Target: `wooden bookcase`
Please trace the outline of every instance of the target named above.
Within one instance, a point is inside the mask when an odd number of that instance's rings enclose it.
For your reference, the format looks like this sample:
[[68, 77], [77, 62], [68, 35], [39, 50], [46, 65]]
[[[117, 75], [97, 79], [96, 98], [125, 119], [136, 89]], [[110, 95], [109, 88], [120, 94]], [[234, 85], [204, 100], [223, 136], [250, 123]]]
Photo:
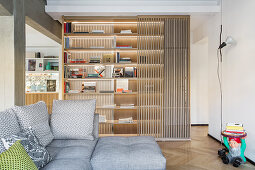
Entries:
[[[160, 16], [115, 17], [63, 17], [63, 23], [71, 23], [71, 32], [65, 33], [65, 24], [63, 24], [63, 72], [62, 83], [64, 88], [67, 83], [71, 90], [77, 90], [67, 93], [63, 92], [63, 99], [68, 100], [97, 99], [96, 113], [105, 116], [107, 121], [100, 123], [99, 132], [101, 136], [137, 136], [135, 135], [153, 136], [159, 140], [178, 139], [190, 140], [190, 99], [189, 95], [190, 91], [189, 74], [190, 39], [189, 16]], [[106, 72], [114, 68], [126, 68], [131, 67], [136, 68], [136, 76], [132, 77], [113, 77]], [[119, 54], [121, 58], [131, 58], [131, 63], [116, 63], [117, 57], [114, 62], [110, 63], [103, 62], [103, 56], [107, 54], [115, 56]], [[83, 82], [96, 82], [96, 91], [88, 93], [80, 93]], [[105, 68], [105, 74], [103, 77], [87, 78], [89, 72], [93, 71], [96, 67]], [[117, 85], [122, 81], [128, 84], [128, 89], [133, 91], [129, 93], [120, 93], [116, 91]], [[120, 123], [119, 119], [126, 118], [133, 117], [133, 122], [129, 123]], [[76, 71], [74, 70], [83, 72], [78, 79], [70, 74]], [[100, 63], [88, 63], [92, 58], [100, 58]], [[123, 104], [134, 104], [133, 108], [127, 108], [119, 107]], [[131, 30], [131, 33], [121, 33], [122, 30]], [[104, 30], [104, 32], [93, 33], [93, 30]], [[112, 93], [99, 93], [102, 91], [112, 91]], [[73, 63], [73, 61], [85, 61], [82, 63]], [[129, 45], [129, 48], [118, 48]], [[64, 56], [68, 53], [68, 59]]]
[[[63, 56], [68, 54], [68, 59], [63, 57], [63, 87], [68, 83], [71, 90], [76, 90], [76, 93], [67, 93], [64, 89], [63, 99], [68, 100], [76, 100], [96, 98], [97, 100], [96, 112], [106, 117], [107, 122], [100, 122], [99, 132], [101, 136], [114, 135], [131, 135], [129, 136], [137, 135], [137, 88], [137, 77], [115, 77], [115, 78], [108, 74], [99, 78], [89, 78], [85, 77], [79, 78], [70, 78], [70, 70], [79, 69], [90, 71], [96, 67], [124, 68], [127, 67], [137, 67], [137, 20], [135, 17], [129, 18], [116, 18], [116, 19], [93, 17], [88, 18], [84, 17], [63, 17], [63, 23], [71, 23], [71, 31], [67, 34], [63, 25]], [[116, 91], [116, 85], [120, 79], [128, 81], [128, 90], [132, 90], [132, 92], [126, 93], [121, 93]], [[87, 92], [85, 93], [77, 92], [81, 90], [83, 82], [96, 82], [96, 92]], [[103, 54], [113, 54], [114, 58], [114, 63], [103, 63]], [[131, 63], [116, 63], [116, 56], [119, 52], [120, 58], [127, 57], [131, 59]], [[100, 63], [90, 63], [90, 56], [100, 56], [101, 60]], [[118, 119], [127, 118], [132, 117], [134, 122], [128, 123], [119, 123]], [[84, 63], [70, 63], [70, 59], [81, 59], [87, 61]], [[122, 104], [134, 104], [134, 107], [130, 108], [123, 108], [119, 106]], [[116, 48], [121, 45], [128, 45], [133, 47], [131, 48]], [[104, 33], [92, 33], [92, 30], [104, 30]], [[120, 33], [122, 30], [131, 30], [132, 33]], [[100, 93], [101, 90], [113, 91], [113, 93]], [[66, 45], [67, 37], [69, 40], [69, 49]]]

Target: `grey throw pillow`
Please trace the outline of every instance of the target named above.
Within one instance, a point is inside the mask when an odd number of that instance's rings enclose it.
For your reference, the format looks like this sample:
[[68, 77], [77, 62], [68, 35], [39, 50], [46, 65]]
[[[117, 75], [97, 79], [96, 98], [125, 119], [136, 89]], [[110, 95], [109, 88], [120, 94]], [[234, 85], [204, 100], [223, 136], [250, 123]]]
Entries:
[[50, 143], [51, 143], [54, 137], [50, 129], [49, 122], [49, 115], [48, 113], [46, 104], [43, 102], [38, 102], [38, 103], [26, 106], [15, 106], [13, 109], [17, 115], [18, 121], [20, 125], [23, 130], [28, 128], [31, 127], [35, 135], [38, 139], [41, 145], [46, 146]]
[[8, 137], [2, 138], [1, 139], [6, 150], [13, 145], [16, 141], [20, 141], [21, 145], [22, 144], [26, 151], [33, 161], [38, 168], [41, 168], [47, 164], [51, 159], [50, 155], [46, 149], [42, 146], [39, 144], [38, 140], [33, 133], [31, 129], [29, 129], [22, 132], [20, 132], [16, 135], [12, 135]]
[[96, 104], [96, 100], [94, 99], [90, 99], [92, 100], [57, 100], [53, 102], [53, 108], [51, 118], [51, 128], [55, 139], [83, 139], [94, 140], [93, 133], [93, 125], [94, 115]]
[[[17, 118], [15, 114], [12, 109], [8, 109], [0, 113], [0, 138], [10, 136], [8, 135], [16, 134], [20, 132], [20, 129]], [[1, 141], [0, 142], [0, 153], [4, 152], [5, 150], [5, 148]]]

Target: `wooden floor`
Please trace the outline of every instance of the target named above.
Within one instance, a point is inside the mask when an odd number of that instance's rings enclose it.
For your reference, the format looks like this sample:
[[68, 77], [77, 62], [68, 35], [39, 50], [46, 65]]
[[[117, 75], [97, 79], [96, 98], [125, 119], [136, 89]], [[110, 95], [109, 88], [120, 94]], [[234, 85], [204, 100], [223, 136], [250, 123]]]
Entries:
[[242, 165], [238, 168], [233, 167], [231, 164], [227, 165], [223, 164], [220, 158], [218, 158], [217, 153], [218, 149], [222, 148], [218, 142], [207, 136], [208, 127], [201, 126], [192, 127], [191, 134], [192, 141], [180, 142], [158, 142], [161, 148], [163, 153], [167, 160], [167, 170], [235, 170], [239, 169], [246, 170], [254, 170], [255, 166], [249, 163]]

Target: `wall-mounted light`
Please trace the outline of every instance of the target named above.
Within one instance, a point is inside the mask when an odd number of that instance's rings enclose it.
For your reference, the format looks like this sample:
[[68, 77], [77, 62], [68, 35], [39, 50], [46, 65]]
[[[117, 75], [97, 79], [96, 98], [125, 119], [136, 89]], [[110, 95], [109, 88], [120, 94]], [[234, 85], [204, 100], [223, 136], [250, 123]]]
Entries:
[[226, 46], [228, 45], [232, 45], [236, 42], [235, 41], [231, 36], [228, 36], [225, 41], [225, 42], [222, 43], [219, 47], [219, 49], [221, 49]]

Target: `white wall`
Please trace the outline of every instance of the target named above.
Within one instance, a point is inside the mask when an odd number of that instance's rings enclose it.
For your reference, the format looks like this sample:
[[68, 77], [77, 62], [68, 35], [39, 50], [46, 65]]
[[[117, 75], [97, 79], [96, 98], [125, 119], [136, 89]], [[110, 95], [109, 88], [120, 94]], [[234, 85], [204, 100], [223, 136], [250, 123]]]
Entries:
[[9, 107], [14, 106], [14, 24], [14, 20], [13, 16], [0, 16], [0, 36], [1, 34], [0, 49], [1, 53], [0, 54], [0, 102], [0, 111], [2, 111]]
[[191, 92], [190, 96], [191, 106], [191, 124], [208, 124], [208, 42], [207, 38], [204, 39], [194, 43], [192, 40], [193, 40], [192, 32], [191, 34], [191, 44], [190, 75], [190, 88]]
[[[224, 53], [222, 68], [223, 72], [223, 123], [224, 127], [227, 122], [239, 122], [244, 124], [244, 126], [248, 133], [247, 144], [247, 148], [245, 154], [251, 160], [255, 161], [255, 117], [255, 65], [254, 67], [255, 59], [255, 24], [254, 20], [255, 16], [255, 0], [223, 0], [223, 19], [224, 39], [228, 35], [232, 36], [237, 40], [237, 45], [232, 47], [227, 47], [223, 49]], [[219, 33], [220, 17], [219, 15], [212, 18], [208, 23], [208, 27], [209, 67], [208, 75], [209, 81], [209, 134], [220, 140], [220, 108], [219, 87], [216, 75], [216, 68], [217, 64], [216, 51], [219, 44]]]

